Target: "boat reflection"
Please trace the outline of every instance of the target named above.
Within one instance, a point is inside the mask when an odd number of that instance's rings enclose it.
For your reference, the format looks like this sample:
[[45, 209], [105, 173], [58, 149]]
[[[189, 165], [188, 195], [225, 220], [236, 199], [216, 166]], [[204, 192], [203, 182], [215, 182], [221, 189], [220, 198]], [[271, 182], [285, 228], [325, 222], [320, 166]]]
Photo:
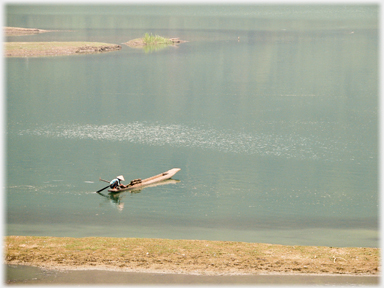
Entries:
[[136, 194], [140, 193], [143, 189], [151, 187], [160, 186], [162, 185], [175, 184], [181, 181], [180, 180], [172, 179], [168, 179], [160, 182], [147, 185], [141, 187], [136, 189], [123, 191], [116, 193], [112, 193], [110, 192], [106, 195], [100, 192], [95, 194], [97, 194], [106, 198], [110, 200], [111, 204], [113, 204], [121, 212], [124, 208], [124, 203], [121, 199], [125, 196], [124, 192], [130, 192], [134, 194]]

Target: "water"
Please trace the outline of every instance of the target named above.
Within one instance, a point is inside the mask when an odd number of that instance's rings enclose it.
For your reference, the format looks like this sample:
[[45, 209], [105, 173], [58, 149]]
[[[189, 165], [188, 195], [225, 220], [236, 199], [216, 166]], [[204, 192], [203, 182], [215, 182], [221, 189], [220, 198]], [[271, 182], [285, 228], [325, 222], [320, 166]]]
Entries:
[[84, 284], [88, 285], [93, 284], [104, 284], [115, 285], [120, 284], [129, 285], [158, 285], [171, 284], [186, 285], [190, 284], [199, 285], [216, 284], [214, 285], [223, 284], [270, 285], [282, 284], [289, 285], [310, 285], [308, 284], [323, 285], [379, 285], [379, 277], [375, 276], [356, 276], [334, 275], [330, 276], [310, 275], [299, 276], [295, 275], [222, 275], [218, 276], [198, 275], [176, 274], [152, 273], [142, 273], [111, 271], [95, 270], [73, 270], [69, 271], [47, 270], [35, 267], [16, 265], [18, 266], [7, 265], [5, 274], [6, 283], [12, 285], [18, 284], [25, 285], [31, 284], [38, 285], [57, 285], [55, 284], [66, 285], [74, 284], [79, 285]]
[[[6, 154], [6, 235], [20, 235], [138, 237], [243, 241], [299, 245], [353, 246], [379, 247], [378, 216], [379, 209], [378, 174], [378, 5], [217, 6], [109, 6], [7, 5], [6, 26], [67, 30], [62, 32], [7, 38], [8, 41], [94, 41], [120, 44], [150, 32], [167, 37], [179, 37], [190, 42], [156, 51], [145, 51], [122, 46], [122, 50], [104, 54], [38, 58], [15, 58], [6, 60], [7, 141]], [[106, 185], [98, 178], [111, 179], [122, 173], [126, 180], [149, 177], [172, 168], [182, 168], [173, 178], [178, 181], [112, 196], [104, 191], [104, 196], [93, 193]]]

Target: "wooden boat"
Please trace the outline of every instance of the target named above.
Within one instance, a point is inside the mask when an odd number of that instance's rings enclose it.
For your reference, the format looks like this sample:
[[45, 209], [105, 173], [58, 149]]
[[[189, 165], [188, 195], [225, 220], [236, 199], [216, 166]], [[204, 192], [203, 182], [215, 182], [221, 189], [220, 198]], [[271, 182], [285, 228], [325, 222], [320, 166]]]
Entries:
[[[147, 185], [132, 189], [129, 190], [129, 192], [134, 193], [140, 193], [143, 189], [153, 187], [159, 186], [172, 184], [176, 184], [180, 182], [180, 180], [173, 179], [171, 178], [172, 179], [167, 179], [160, 182], [158, 182], [151, 184]], [[119, 193], [111, 193], [114, 194], [114, 195]], [[123, 192], [125, 192], [124, 190]]]
[[116, 193], [124, 191], [132, 190], [158, 182], [166, 180], [170, 178], [175, 175], [175, 174], [181, 170], [180, 168], [174, 168], [167, 171], [149, 178], [143, 179], [144, 180], [138, 179], [132, 180], [130, 184], [127, 187], [118, 189], [114, 188], [113, 189], [109, 189], [108, 192]]

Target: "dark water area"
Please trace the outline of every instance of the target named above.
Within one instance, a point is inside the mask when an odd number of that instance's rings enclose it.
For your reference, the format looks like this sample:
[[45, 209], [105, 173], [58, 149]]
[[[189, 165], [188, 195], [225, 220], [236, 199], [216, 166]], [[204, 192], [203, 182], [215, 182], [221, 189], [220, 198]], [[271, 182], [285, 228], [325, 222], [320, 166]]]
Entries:
[[[206, 6], [160, 6], [6, 5], [5, 26], [66, 30], [30, 36], [7, 37], [5, 41], [93, 41], [120, 44], [149, 33], [186, 40], [182, 45], [156, 50], [133, 49], [122, 44], [122, 50], [105, 54], [34, 58], [9, 58], [5, 60], [6, 135], [5, 235], [24, 235], [86, 237], [90, 236], [220, 240], [302, 245], [379, 247], [378, 120], [378, 6], [374, 5]], [[173, 168], [182, 168], [175, 176], [177, 183], [145, 188], [137, 193], [126, 192], [103, 197], [93, 192], [105, 186], [98, 177], [110, 180], [122, 173], [126, 180], [149, 177]]]

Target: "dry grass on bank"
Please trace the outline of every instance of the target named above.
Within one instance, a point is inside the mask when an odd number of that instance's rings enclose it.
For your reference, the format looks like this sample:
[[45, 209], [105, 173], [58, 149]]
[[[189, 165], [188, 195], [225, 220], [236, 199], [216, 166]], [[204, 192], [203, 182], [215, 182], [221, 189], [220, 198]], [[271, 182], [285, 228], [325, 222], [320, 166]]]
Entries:
[[79, 238], [57, 237], [7, 236], [5, 240], [5, 259], [7, 264], [13, 264], [30, 265], [54, 269], [102, 269], [143, 272], [179, 273], [212, 275], [261, 274], [277, 273], [282, 274], [318, 274], [379, 275], [379, 248], [343, 248], [312, 246], [290, 246], [266, 244], [221, 241], [181, 240], [127, 238], [107, 238], [101, 237]]

